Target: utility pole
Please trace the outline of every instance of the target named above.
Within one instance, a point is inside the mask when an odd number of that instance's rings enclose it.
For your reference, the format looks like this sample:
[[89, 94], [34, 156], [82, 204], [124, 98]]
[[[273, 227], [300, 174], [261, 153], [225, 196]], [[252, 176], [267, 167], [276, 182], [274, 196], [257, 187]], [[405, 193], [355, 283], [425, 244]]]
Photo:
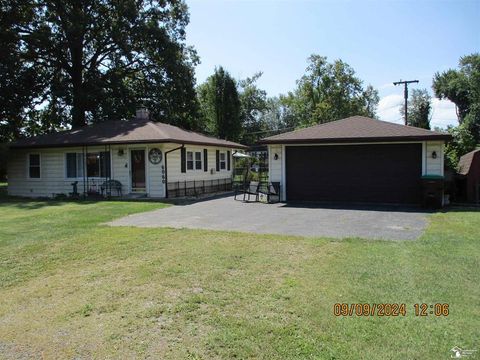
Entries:
[[399, 85], [404, 84], [404, 96], [405, 102], [404, 106], [405, 120], [405, 125], [409, 124], [408, 123], [407, 105], [408, 103], [408, 84], [413, 83], [417, 83], [420, 81], [416, 80], [405, 81], [399, 80], [401, 81], [395, 82], [392, 83], [396, 86]]

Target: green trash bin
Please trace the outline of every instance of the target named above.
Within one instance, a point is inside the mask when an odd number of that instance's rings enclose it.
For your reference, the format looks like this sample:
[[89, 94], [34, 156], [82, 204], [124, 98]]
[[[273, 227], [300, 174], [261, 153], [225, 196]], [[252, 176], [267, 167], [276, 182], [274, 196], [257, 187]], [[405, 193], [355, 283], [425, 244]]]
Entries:
[[422, 183], [422, 205], [427, 208], [443, 208], [444, 186], [444, 177], [436, 175], [426, 175], [421, 177]]

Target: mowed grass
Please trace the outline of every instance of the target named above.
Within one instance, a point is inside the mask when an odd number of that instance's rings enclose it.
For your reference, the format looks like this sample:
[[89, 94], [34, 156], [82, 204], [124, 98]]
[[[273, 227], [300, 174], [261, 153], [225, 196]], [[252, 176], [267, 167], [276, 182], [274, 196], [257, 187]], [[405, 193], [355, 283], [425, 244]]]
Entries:
[[[164, 229], [112, 228], [102, 224], [112, 219], [132, 213], [156, 209], [165, 206], [159, 203], [119, 202], [78, 203], [31, 201], [3, 199], [0, 205], [0, 358], [87, 359], [91, 358], [214, 359], [446, 359], [452, 346], [480, 350], [480, 212], [461, 210], [431, 215], [427, 233], [417, 241], [393, 242], [356, 239], [313, 239], [206, 231]], [[406, 303], [407, 317], [337, 317], [332, 314], [334, 303]], [[448, 303], [450, 312], [447, 317], [416, 317], [412, 308], [415, 303]]]

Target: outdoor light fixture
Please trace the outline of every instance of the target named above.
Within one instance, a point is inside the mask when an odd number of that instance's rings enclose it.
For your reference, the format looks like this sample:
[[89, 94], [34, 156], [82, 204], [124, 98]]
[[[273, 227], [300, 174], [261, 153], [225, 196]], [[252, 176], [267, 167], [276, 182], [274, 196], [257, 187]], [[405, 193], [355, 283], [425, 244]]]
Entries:
[[277, 153], [275, 153], [274, 156], [274, 160], [278, 160], [279, 157]]
[[118, 152], [118, 156], [123, 156], [124, 154], [124, 150], [123, 149], [119, 149]]
[[437, 158], [437, 154], [436, 151], [433, 151], [432, 154], [432, 158], [435, 159]]

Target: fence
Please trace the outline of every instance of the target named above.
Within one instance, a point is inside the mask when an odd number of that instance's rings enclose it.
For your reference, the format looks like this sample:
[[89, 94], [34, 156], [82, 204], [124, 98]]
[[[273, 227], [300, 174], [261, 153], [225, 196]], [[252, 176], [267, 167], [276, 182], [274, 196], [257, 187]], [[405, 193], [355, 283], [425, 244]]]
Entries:
[[206, 194], [225, 191], [232, 191], [232, 178], [225, 178], [223, 179], [208, 180], [190, 181], [184, 181], [170, 182], [167, 184], [168, 196], [169, 198], [178, 197], [186, 197], [197, 196], [202, 194]]

